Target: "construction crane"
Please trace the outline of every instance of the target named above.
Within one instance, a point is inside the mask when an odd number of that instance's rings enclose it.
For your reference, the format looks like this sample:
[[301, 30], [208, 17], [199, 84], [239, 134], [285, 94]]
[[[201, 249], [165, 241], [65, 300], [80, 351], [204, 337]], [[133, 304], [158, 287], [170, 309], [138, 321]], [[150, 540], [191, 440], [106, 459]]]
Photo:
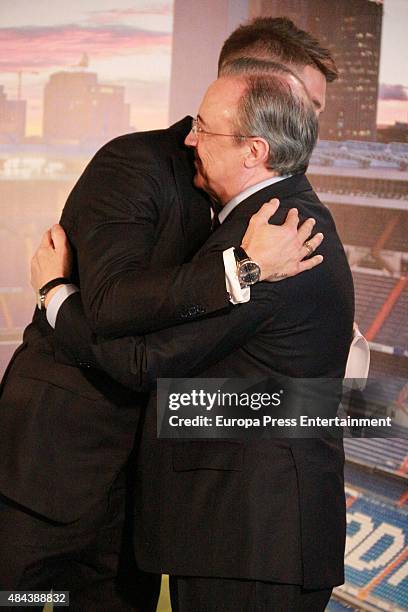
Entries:
[[83, 53], [81, 58], [79, 62], [76, 64], [71, 66], [71, 68], [88, 68], [89, 66], [89, 57], [87, 53], [85, 53], [87, 52]]

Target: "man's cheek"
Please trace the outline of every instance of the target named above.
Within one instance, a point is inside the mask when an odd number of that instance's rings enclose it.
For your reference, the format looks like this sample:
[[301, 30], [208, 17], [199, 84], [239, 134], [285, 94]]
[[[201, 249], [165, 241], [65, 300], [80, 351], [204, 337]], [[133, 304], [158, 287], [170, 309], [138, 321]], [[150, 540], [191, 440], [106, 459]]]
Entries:
[[200, 155], [197, 155], [196, 160], [196, 168], [197, 174], [202, 176], [204, 177], [206, 176], [207, 160], [206, 156], [201, 157]]
[[199, 188], [203, 188], [205, 184], [205, 183], [204, 179], [199, 170], [198, 168], [197, 171], [194, 177], [193, 181], [195, 186]]

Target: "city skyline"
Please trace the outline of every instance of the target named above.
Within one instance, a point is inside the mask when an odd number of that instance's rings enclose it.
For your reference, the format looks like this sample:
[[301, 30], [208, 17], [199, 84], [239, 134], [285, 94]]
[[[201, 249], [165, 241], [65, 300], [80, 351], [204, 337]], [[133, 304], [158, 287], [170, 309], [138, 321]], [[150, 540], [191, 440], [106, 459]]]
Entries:
[[173, 3], [166, 0], [138, 0], [134, 2], [123, 0], [73, 0], [69, 5], [39, 0], [34, 5], [26, 0], [3, 0], [1, 7], [0, 47], [2, 51], [0, 62], [0, 81], [10, 99], [16, 97], [18, 85], [18, 72], [22, 71], [22, 98], [27, 100], [27, 135], [42, 135], [43, 90], [51, 74], [63, 70], [74, 70], [85, 52], [89, 57], [89, 70], [97, 73], [100, 80], [107, 84], [125, 86], [127, 99], [132, 108], [131, 123], [135, 129], [146, 129], [165, 125], [167, 120], [168, 93], [171, 55], [172, 11]]
[[[0, 80], [9, 99], [16, 99], [20, 77], [22, 86], [22, 99], [27, 99], [27, 136], [33, 136], [42, 134], [43, 90], [51, 74], [62, 70], [75, 71], [85, 52], [89, 59], [89, 70], [97, 73], [99, 80], [107, 84], [125, 86], [125, 101], [131, 105], [130, 123], [135, 130], [167, 126], [173, 15], [173, 2], [166, 0], [138, 0], [131, 2], [124, 0], [74, 0], [69, 7], [40, 0], [36, 3], [35, 10], [27, 0], [3, 0], [0, 11], [3, 25], [0, 29], [0, 46], [3, 50], [0, 66]], [[402, 66], [406, 65], [408, 48], [403, 28], [408, 19], [408, 3], [404, 0], [385, 0], [380, 69], [380, 81], [381, 87], [377, 118], [377, 124], [392, 124], [396, 121], [408, 121], [408, 75], [403, 74]]]

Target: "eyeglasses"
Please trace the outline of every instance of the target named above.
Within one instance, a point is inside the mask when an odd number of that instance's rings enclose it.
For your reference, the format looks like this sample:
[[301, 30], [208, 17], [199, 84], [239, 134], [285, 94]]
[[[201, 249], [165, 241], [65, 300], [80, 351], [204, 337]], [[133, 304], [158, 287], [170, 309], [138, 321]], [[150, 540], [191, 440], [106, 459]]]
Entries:
[[235, 134], [232, 134], [216, 133], [204, 130], [199, 124], [198, 119], [199, 118], [193, 118], [192, 120], [191, 131], [192, 132], [194, 136], [198, 136], [199, 134], [203, 134], [219, 136], [232, 137], [236, 138], [245, 139], [249, 137], [247, 136]]

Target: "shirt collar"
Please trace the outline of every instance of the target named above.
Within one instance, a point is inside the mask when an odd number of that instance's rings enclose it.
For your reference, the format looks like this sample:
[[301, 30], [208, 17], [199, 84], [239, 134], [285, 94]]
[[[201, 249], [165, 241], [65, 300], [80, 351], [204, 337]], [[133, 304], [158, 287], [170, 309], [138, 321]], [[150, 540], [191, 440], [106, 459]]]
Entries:
[[239, 194], [230, 200], [222, 209], [218, 214], [219, 221], [222, 223], [235, 207], [240, 203], [258, 191], [266, 187], [285, 179], [290, 177], [292, 175], [288, 174], [287, 175], [271, 177], [263, 181], [249, 187]]

